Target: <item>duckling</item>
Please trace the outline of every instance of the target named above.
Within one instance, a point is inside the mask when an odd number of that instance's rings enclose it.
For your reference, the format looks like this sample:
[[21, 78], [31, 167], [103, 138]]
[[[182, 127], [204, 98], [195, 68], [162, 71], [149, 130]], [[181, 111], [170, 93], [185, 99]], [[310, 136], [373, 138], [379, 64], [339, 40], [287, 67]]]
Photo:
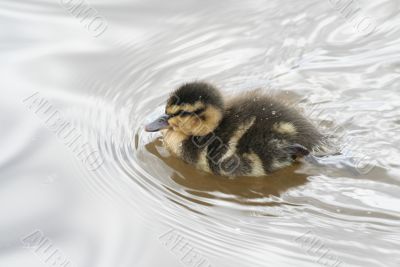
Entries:
[[191, 82], [181, 86], [170, 95], [165, 108], [165, 114], [145, 127], [145, 131], [152, 132], [161, 131], [163, 135], [163, 143], [170, 152], [177, 157], [201, 170], [218, 175], [231, 176], [262, 176], [292, 164], [296, 159], [306, 156], [323, 141], [323, 136], [309, 121], [295, 110], [284, 103], [264, 94], [259, 90], [238, 95], [229, 100], [223, 98], [220, 91], [213, 85], [203, 82]]

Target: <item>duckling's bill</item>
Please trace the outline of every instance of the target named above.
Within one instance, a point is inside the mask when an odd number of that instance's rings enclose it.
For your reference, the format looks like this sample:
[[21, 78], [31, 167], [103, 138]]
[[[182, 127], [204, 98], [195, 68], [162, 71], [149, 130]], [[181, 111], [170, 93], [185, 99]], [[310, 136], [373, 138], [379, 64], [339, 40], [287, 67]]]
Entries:
[[164, 115], [162, 116], [161, 116], [154, 121], [150, 123], [145, 126], [145, 131], [150, 132], [156, 132], [169, 127], [168, 119], [171, 117], [168, 115]]

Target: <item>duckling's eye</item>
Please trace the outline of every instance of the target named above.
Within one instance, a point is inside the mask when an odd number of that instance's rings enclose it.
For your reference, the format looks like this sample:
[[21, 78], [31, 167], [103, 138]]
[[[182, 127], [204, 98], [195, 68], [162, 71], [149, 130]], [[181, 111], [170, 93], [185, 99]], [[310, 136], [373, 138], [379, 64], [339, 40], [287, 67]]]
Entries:
[[186, 111], [182, 111], [178, 114], [184, 117], [187, 116], [195, 115], [199, 115], [201, 113], [206, 109], [203, 108], [199, 108], [201, 109], [198, 109], [192, 112]]
[[182, 111], [182, 113], [181, 111], [179, 115], [184, 117], [189, 116], [194, 114], [194, 112]]

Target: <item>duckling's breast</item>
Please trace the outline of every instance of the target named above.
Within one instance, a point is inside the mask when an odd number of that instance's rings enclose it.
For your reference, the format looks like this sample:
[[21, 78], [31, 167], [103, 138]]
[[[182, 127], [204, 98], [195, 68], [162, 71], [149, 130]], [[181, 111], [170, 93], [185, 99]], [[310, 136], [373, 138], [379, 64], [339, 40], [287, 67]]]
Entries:
[[168, 130], [163, 130], [162, 135], [163, 133], [163, 141], [166, 148], [173, 154], [178, 157], [182, 157], [184, 153], [183, 143], [189, 138], [188, 136], [181, 133], [180, 132], [167, 129]]

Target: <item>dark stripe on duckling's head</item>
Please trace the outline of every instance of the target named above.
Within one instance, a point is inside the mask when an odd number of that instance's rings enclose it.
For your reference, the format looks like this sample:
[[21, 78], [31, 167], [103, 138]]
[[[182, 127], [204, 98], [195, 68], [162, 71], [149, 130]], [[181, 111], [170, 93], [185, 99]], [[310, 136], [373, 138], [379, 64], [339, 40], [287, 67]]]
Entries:
[[205, 107], [201, 107], [201, 108], [196, 109], [192, 111], [188, 111], [184, 109], [179, 109], [181, 110], [169, 115], [170, 118], [174, 117], [179, 115], [180, 116], [184, 117], [196, 115], [201, 116], [201, 115], [206, 109]]

